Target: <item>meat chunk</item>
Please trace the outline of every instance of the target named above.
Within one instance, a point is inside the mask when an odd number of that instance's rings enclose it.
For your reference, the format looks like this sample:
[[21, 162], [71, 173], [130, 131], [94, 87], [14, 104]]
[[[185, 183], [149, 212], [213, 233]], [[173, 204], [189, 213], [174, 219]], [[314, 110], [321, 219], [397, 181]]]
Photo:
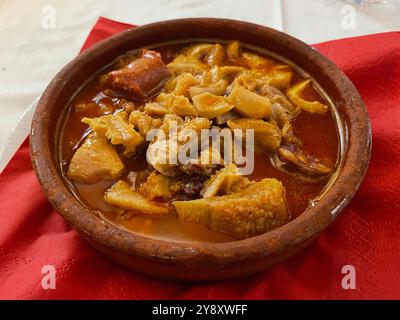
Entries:
[[131, 114], [130, 113], [129, 122], [133, 124], [135, 129], [137, 129], [141, 136], [145, 138], [148, 131], [152, 129], [156, 129], [160, 127], [162, 125], [163, 121], [162, 119], [157, 118], [153, 118], [145, 113], [141, 111], [137, 110], [133, 110]]
[[292, 144], [279, 148], [279, 154], [280, 158], [293, 164], [299, 168], [303, 172], [310, 175], [325, 175], [331, 173], [331, 168], [323, 164], [317, 159], [305, 153], [296, 145]]
[[153, 166], [154, 169], [164, 175], [170, 176], [174, 176], [178, 174], [181, 167], [186, 163], [180, 163], [178, 156], [181, 151], [190, 149], [190, 143], [198, 145], [197, 139], [191, 139], [194, 137], [199, 135], [202, 129], [208, 129], [211, 125], [211, 121], [205, 118], [196, 117], [192, 119], [188, 118], [184, 121], [179, 117], [175, 115], [166, 115], [163, 124], [160, 128], [166, 135], [164, 136], [161, 135], [156, 137], [149, 145], [146, 154], [148, 163]]
[[191, 158], [189, 162], [184, 164], [180, 166], [180, 170], [186, 175], [191, 176], [199, 176], [208, 177], [219, 168], [223, 165], [223, 159], [219, 149], [210, 145], [207, 149], [207, 146], [203, 146], [202, 150], [200, 152], [197, 156]]
[[182, 193], [181, 200], [195, 199], [201, 197], [200, 193], [203, 187], [204, 183], [207, 178], [208, 177], [202, 176], [190, 175], [188, 176], [184, 176], [184, 179], [182, 179], [183, 187]]
[[149, 200], [136, 191], [130, 188], [129, 184], [127, 182], [120, 180], [109, 189], [105, 194], [105, 201], [109, 204], [114, 205], [120, 208], [134, 212], [138, 214], [159, 215], [164, 215], [170, 213], [170, 208], [166, 205], [156, 203]]
[[175, 114], [179, 116], [190, 116], [194, 117], [198, 116], [197, 110], [195, 108], [190, 102], [188, 98], [184, 96], [180, 95], [176, 96], [172, 94], [166, 93], [162, 93], [155, 98], [156, 102], [150, 102], [145, 105], [144, 109], [146, 113], [151, 116], [160, 117], [164, 116], [167, 114]]
[[174, 201], [173, 205], [180, 219], [189, 222], [202, 224], [212, 229], [228, 233], [240, 238], [246, 238], [258, 235], [279, 227], [289, 220], [289, 216], [285, 198], [283, 185], [277, 179], [264, 179], [258, 182], [254, 182], [245, 187], [241, 190], [228, 195], [212, 197], [188, 201]]
[[322, 114], [322, 115], [326, 114], [328, 110], [328, 106], [318, 101], [310, 101], [306, 100], [302, 97], [303, 91], [309, 86], [313, 84], [310, 79], [301, 82], [295, 85], [287, 90], [287, 94], [291, 102], [295, 105], [301, 109], [310, 113]]
[[257, 119], [261, 119], [267, 116], [271, 115], [272, 112], [270, 100], [267, 98], [254, 93], [246, 89], [239, 85], [235, 85], [233, 89], [228, 98], [230, 102], [234, 105], [237, 112], [244, 117], [252, 118]]
[[205, 198], [209, 198], [223, 194], [224, 195], [231, 193], [237, 186], [245, 187], [244, 186], [249, 184], [251, 182], [246, 178], [239, 175], [237, 166], [234, 164], [229, 164], [220, 170], [209, 179], [205, 184], [201, 191], [201, 195]]
[[294, 106], [280, 90], [268, 84], [264, 84], [260, 89], [260, 94], [270, 99], [270, 100], [273, 104], [272, 108], [273, 116], [275, 116], [279, 116], [280, 114], [279, 113], [276, 115], [275, 112], [274, 108], [274, 104], [279, 104], [283, 110], [289, 114], [294, 117], [299, 113], [299, 109]]
[[121, 69], [110, 72], [105, 78], [106, 82], [114, 89], [128, 92], [140, 100], [145, 100], [155, 93], [170, 76], [168, 69], [157, 52], [148, 50], [143, 50], [140, 57]]
[[[258, 119], [245, 119], [236, 119], [227, 121], [228, 126], [232, 129], [237, 129], [246, 130], [253, 129], [256, 144], [259, 148], [273, 151], [280, 147], [281, 141], [281, 131], [278, 126], [273, 123]], [[243, 133], [243, 137], [245, 137], [245, 133]]]
[[128, 117], [127, 112], [123, 111], [112, 115], [106, 115], [96, 118], [83, 118], [82, 121], [90, 126], [94, 131], [106, 136], [111, 142], [111, 143], [116, 145], [120, 144], [125, 147], [124, 155], [130, 156], [134, 154], [141, 146], [144, 142], [143, 137], [135, 130], [133, 125], [128, 121]]
[[227, 56], [231, 59], [238, 59], [241, 53], [240, 50], [240, 43], [237, 41], [233, 41], [228, 44], [226, 48]]
[[146, 153], [146, 158], [148, 163], [156, 170], [162, 174], [168, 176], [173, 176], [177, 175], [178, 165], [179, 144], [173, 139], [170, 140], [166, 139], [156, 139], [150, 143]]
[[92, 132], [86, 139], [82, 145], [76, 151], [70, 163], [67, 174], [68, 178], [77, 181], [87, 183], [94, 183], [102, 179], [115, 179], [119, 177], [124, 169], [124, 166], [115, 149], [103, 135]]
[[197, 59], [196, 57], [183, 55], [178, 55], [172, 62], [167, 65], [168, 69], [172, 74], [176, 75], [187, 72], [188, 73], [194, 74], [196, 75], [201, 74], [207, 70], [207, 66], [202, 62]]
[[190, 73], [183, 73], [177, 77], [173, 78], [166, 83], [165, 87], [167, 91], [177, 96], [181, 95], [188, 96], [188, 89], [193, 86], [197, 84], [197, 81], [195, 77]]
[[197, 95], [207, 92], [211, 94], [217, 95], [221, 95], [221, 96], [225, 94], [227, 89], [228, 83], [225, 79], [221, 79], [217, 81], [209, 84], [205, 86], [193, 86], [188, 89], [189, 94], [192, 98]]
[[233, 104], [229, 103], [226, 97], [218, 96], [212, 94], [207, 92], [205, 92], [195, 96], [192, 98], [194, 106], [196, 109], [199, 116], [211, 119], [220, 116], [225, 113], [228, 112], [234, 108]]
[[271, 71], [268, 75], [268, 84], [282, 90], [288, 87], [294, 75], [294, 73], [292, 69], [289, 65], [278, 65], [274, 67], [273, 67]]
[[223, 61], [225, 54], [224, 48], [219, 44], [215, 44], [204, 43], [200, 44], [197, 44], [188, 49], [186, 53], [188, 56], [195, 57], [195, 58], [207, 63], [211, 66], [215, 65], [219, 65]]
[[267, 69], [271, 67], [274, 63], [274, 61], [268, 58], [261, 56], [260, 55], [256, 53], [244, 52], [242, 55], [247, 66], [252, 69]]
[[152, 172], [147, 179], [145, 183], [140, 186], [139, 191], [142, 194], [147, 198], [153, 201], [160, 201], [167, 202], [173, 199], [176, 194], [182, 190], [183, 184], [177, 180], [160, 174], [156, 172]]
[[173, 113], [180, 116], [193, 116], [195, 117], [199, 115], [199, 114], [195, 107], [189, 102], [188, 98], [187, 98], [183, 96], [177, 96], [172, 104], [171, 109], [171, 113]]
[[214, 123], [219, 126], [226, 124], [229, 120], [235, 120], [240, 118], [240, 116], [236, 113], [234, 111], [230, 111], [226, 113], [225, 113], [220, 116], [217, 117], [213, 119]]

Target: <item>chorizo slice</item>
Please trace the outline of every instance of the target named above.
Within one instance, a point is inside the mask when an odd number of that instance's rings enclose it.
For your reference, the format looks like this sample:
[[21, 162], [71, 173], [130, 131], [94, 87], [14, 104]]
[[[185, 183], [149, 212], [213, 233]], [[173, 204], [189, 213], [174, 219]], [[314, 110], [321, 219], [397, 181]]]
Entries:
[[170, 73], [161, 58], [161, 56], [158, 52], [147, 50], [142, 50], [140, 57], [121, 69], [109, 72], [104, 80], [115, 90], [127, 92], [139, 100], [146, 100], [161, 88], [163, 84], [169, 77]]

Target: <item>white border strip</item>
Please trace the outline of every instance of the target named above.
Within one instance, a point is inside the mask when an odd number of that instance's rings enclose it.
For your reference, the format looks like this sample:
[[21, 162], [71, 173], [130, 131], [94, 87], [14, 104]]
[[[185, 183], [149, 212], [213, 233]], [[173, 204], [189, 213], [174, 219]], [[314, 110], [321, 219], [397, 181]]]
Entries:
[[0, 174], [10, 161], [16, 152], [24, 141], [28, 135], [30, 131], [32, 119], [38, 103], [40, 96], [35, 98], [25, 111], [16, 124], [13, 129], [2, 149], [0, 152]]

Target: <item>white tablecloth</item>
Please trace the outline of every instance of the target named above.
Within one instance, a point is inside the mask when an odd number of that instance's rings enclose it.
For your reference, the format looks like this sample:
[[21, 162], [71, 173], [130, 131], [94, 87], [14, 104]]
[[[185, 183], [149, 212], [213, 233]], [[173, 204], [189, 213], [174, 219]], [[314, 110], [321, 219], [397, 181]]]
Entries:
[[[31, 111], [17, 124], [35, 97], [39, 96], [53, 76], [70, 60], [78, 53], [90, 29], [100, 16], [135, 24], [143, 24], [155, 21], [185, 17], [221, 17], [244, 20], [272, 27], [286, 32], [308, 43], [313, 43], [332, 39], [386, 31], [400, 30], [400, 0], [387, 0], [388, 5], [359, 6], [361, 5], [348, 6], [351, 1], [333, 0], [144, 0], [81, 0], [77, 1], [57, 0], [0, 0], [0, 106], [1, 110], [0, 123], [0, 172], [29, 131]], [[355, 4], [361, 0], [352, 0]]]

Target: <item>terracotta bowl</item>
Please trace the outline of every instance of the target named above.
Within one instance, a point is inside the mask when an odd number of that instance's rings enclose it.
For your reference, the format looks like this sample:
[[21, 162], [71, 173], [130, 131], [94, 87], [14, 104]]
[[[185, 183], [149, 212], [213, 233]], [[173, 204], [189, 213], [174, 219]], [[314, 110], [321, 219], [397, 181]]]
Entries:
[[[58, 73], [42, 95], [33, 120], [30, 139], [31, 143], [31, 157], [35, 171], [44, 192], [54, 207], [80, 235], [103, 254], [123, 265], [149, 275], [174, 279], [194, 281], [216, 280], [246, 276], [263, 270], [290, 257], [304, 249], [309, 244], [326, 228], [352, 199], [364, 177], [370, 159], [371, 134], [368, 116], [358, 92], [346, 76], [333, 63], [307, 44], [278, 31], [258, 25], [233, 20], [201, 18], [165, 21], [131, 29], [104, 40], [78, 56]], [[60, 117], [70, 100], [90, 75], [111, 62], [118, 56], [134, 49], [161, 43], [187, 39], [239, 40], [245, 44], [268, 50], [290, 60], [311, 75], [324, 89], [336, 106], [338, 115], [342, 122], [346, 139], [342, 143], [342, 156], [337, 177], [323, 196], [301, 215], [284, 226], [262, 235], [244, 240], [222, 243], [181, 243], [152, 239], [120, 229], [104, 221], [77, 201], [61, 177], [57, 157], [58, 130]]]

